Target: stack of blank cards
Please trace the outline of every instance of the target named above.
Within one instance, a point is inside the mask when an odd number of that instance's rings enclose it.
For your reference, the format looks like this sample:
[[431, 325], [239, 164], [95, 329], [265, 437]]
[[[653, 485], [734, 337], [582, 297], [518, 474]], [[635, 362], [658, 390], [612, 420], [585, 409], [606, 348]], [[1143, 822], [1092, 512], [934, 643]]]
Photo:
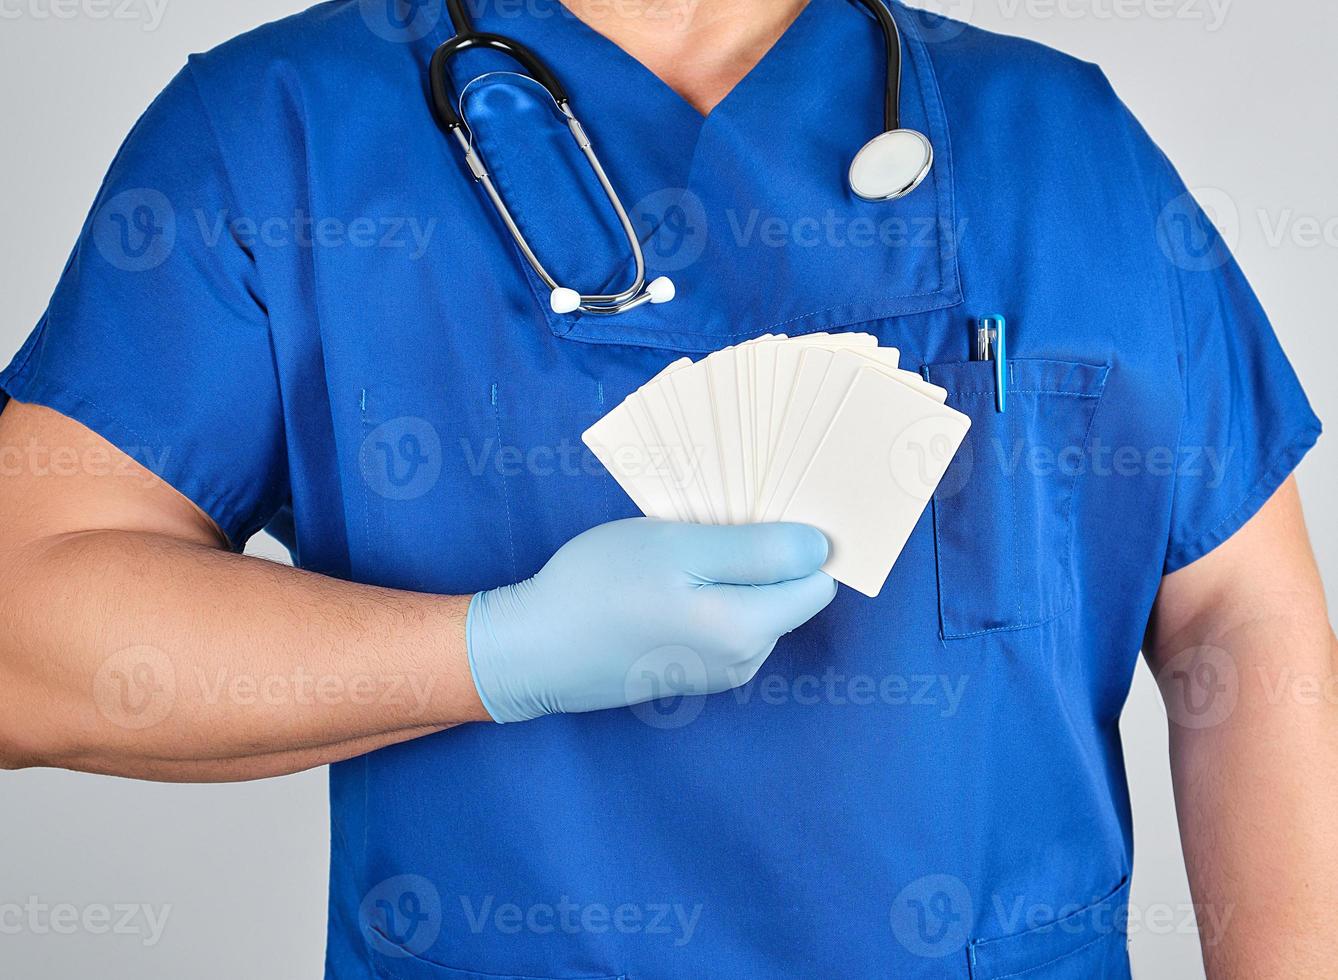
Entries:
[[694, 361], [686, 358], [671, 364], [585, 433], [583, 440], [647, 517], [716, 525], [779, 522], [805, 522], [827, 533], [832, 548], [825, 570], [837, 580], [872, 598], [877, 595], [971, 425], [968, 417], [946, 406], [946, 391], [899, 367], [899, 351], [879, 345], [871, 334], [816, 334], [794, 338], [770, 334]]

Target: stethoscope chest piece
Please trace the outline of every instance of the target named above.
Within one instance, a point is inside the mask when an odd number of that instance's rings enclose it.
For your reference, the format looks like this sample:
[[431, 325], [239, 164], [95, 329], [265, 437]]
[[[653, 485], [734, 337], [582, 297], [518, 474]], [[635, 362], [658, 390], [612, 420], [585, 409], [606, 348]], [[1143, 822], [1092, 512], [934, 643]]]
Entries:
[[918, 131], [907, 129], [896, 129], [881, 134], [868, 142], [855, 157], [850, 167], [849, 180], [852, 191], [861, 199], [872, 202], [895, 200], [908, 194], [919, 186], [930, 172], [933, 162], [933, 149], [927, 137]]

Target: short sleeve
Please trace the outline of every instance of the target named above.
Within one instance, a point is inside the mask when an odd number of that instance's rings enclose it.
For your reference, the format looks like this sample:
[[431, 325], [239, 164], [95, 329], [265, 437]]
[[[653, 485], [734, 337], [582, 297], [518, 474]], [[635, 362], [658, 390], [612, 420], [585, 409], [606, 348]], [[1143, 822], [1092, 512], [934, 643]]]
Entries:
[[1204, 202], [1196, 200], [1169, 162], [1149, 141], [1148, 161], [1154, 173], [1158, 261], [1164, 263], [1170, 284], [1171, 322], [1177, 331], [1182, 373], [1183, 405], [1165, 570], [1168, 575], [1205, 555], [1238, 531], [1278, 489], [1317, 439], [1322, 429], [1265, 313], [1208, 211], [1216, 208], [1225, 227], [1233, 223], [1234, 204], [1220, 191], [1203, 192]]
[[183, 69], [140, 119], [113, 162], [44, 316], [12, 363], [0, 374], [1, 404], [11, 398], [52, 408], [88, 427], [167, 481], [207, 513], [238, 549], [279, 511], [288, 498], [281, 403], [269, 326], [253, 256], [228, 233], [239, 206], [191, 69]]

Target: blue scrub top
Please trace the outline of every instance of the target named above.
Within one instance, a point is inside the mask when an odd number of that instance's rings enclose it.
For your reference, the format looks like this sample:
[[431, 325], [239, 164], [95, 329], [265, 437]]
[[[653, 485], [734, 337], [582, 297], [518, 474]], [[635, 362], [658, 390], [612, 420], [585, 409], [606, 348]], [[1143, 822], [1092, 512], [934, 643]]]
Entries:
[[[424, 67], [452, 30], [438, 4], [336, 0], [195, 57], [145, 114], [116, 158], [45, 317], [1, 380], [9, 396], [61, 410], [147, 464], [208, 512], [238, 548], [261, 527], [274, 531], [306, 569], [392, 587], [461, 595], [527, 578], [573, 535], [635, 509], [579, 442], [582, 431], [665, 364], [768, 332], [867, 331], [894, 346], [974, 420], [970, 438], [876, 601], [843, 589], [833, 607], [783, 642], [756, 679], [739, 692], [505, 727], [474, 724], [333, 767], [329, 978], [535, 978], [1124, 978], [1131, 826], [1118, 723], [1159, 581], [1223, 542], [1259, 508], [1317, 438], [1320, 427], [1252, 292], [1207, 218], [1095, 67], [1036, 45], [894, 7], [906, 40], [905, 123], [929, 134], [938, 155], [922, 189], [893, 205], [857, 201], [844, 181], [851, 157], [879, 127], [884, 62], [874, 21], [848, 0], [814, 0], [761, 63], [704, 119], [637, 62], [553, 4], [483, 4], [478, 26], [516, 36], [553, 62], [645, 237], [652, 271], [676, 278], [680, 299], [610, 319], [558, 316], [428, 110]], [[562, 281], [589, 292], [627, 275], [626, 248], [549, 102], [508, 63], [474, 52], [457, 67], [476, 136], [529, 239]], [[997, 312], [1011, 325], [1008, 412], [996, 413], [990, 365], [971, 361], [973, 320]]]

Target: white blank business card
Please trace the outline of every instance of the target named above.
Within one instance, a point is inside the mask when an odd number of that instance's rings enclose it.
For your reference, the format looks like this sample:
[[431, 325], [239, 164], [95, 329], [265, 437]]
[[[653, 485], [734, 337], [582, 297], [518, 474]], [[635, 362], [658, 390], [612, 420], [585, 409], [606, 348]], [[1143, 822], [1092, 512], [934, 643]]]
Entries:
[[582, 439], [645, 515], [659, 519], [714, 524], [796, 521], [810, 524], [827, 533], [833, 548], [826, 570], [841, 583], [876, 597], [970, 425], [967, 417], [945, 406], [947, 391], [901, 368], [898, 349], [880, 346], [872, 334], [817, 334], [794, 338], [771, 334], [719, 351], [695, 363], [685, 358], [670, 364], [585, 433]]
[[970, 418], [918, 392], [874, 366], [860, 369], [823, 440], [781, 516], [782, 521], [812, 524], [828, 534], [831, 550], [825, 570], [839, 581], [868, 596], [876, 597], [969, 429]]

